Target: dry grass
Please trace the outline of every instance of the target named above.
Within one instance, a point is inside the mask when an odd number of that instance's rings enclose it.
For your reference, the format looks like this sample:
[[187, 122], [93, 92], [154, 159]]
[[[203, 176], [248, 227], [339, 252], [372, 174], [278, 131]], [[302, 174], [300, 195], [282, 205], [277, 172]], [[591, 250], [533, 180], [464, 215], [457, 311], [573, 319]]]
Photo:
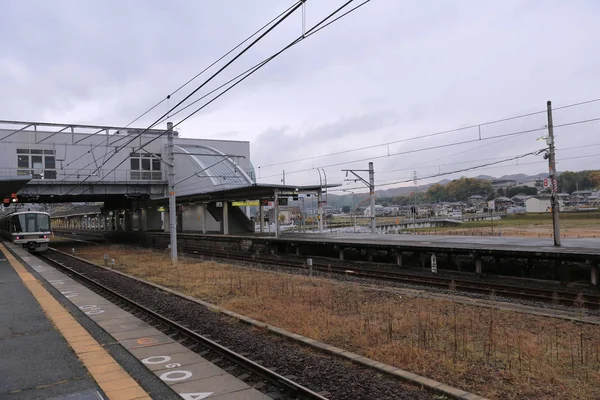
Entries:
[[171, 266], [165, 254], [148, 250], [112, 246], [77, 249], [79, 255], [101, 265], [104, 252], [116, 260], [115, 269], [164, 285], [235, 311], [306, 336], [359, 353], [365, 356], [495, 399], [600, 399], [600, 327], [518, 313], [464, 305], [451, 301], [429, 299], [369, 290], [354, 285], [334, 282], [330, 280], [257, 271], [211, 262], [183, 259], [177, 268]]

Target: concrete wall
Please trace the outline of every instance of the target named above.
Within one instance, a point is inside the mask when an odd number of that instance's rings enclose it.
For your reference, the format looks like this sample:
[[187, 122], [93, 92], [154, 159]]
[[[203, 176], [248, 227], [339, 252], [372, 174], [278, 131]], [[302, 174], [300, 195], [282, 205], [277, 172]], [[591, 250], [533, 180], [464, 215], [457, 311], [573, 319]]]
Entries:
[[[540, 199], [532, 197], [525, 201], [526, 211], [528, 213], [538, 213], [549, 212], [551, 209], [551, 198], [542, 198]], [[563, 206], [562, 200], [559, 200], [559, 210], [562, 210]]]
[[[203, 231], [203, 212], [204, 206], [200, 204], [192, 204], [184, 206], [182, 213], [183, 231]], [[204, 213], [206, 220], [206, 228], [207, 232], [221, 232], [221, 223], [215, 220], [213, 216], [207, 211]]]

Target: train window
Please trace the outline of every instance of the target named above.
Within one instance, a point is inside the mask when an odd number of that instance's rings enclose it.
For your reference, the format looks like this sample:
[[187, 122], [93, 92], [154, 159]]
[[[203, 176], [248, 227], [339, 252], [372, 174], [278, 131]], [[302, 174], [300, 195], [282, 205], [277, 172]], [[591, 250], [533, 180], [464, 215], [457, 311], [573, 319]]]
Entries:
[[27, 227], [26, 232], [35, 232], [37, 231], [36, 226], [36, 214], [26, 214]]
[[24, 214], [20, 214], [20, 215], [12, 217], [12, 220], [14, 228], [14, 232], [20, 233], [26, 231], [25, 226], [26, 228], [26, 215]]
[[50, 229], [50, 219], [48, 215], [42, 214], [37, 214], [37, 231], [49, 231]]

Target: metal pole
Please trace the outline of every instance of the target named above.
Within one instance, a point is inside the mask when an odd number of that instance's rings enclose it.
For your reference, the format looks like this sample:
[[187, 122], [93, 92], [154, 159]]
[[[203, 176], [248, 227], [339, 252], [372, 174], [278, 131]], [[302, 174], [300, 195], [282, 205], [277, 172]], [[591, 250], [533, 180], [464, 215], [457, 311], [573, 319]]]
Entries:
[[175, 183], [174, 163], [173, 144], [173, 122], [167, 122], [167, 151], [169, 164], [168, 167], [168, 182], [169, 204], [169, 224], [170, 240], [171, 252], [170, 250], [171, 260], [173, 265], [177, 265], [177, 228], [176, 223], [177, 219], [176, 210]]
[[305, 205], [305, 199], [304, 197], [300, 197], [302, 204], [302, 233], [305, 233], [305, 222], [306, 218]]
[[323, 233], [323, 219], [322, 194], [322, 188], [319, 188], [318, 197], [318, 225], [319, 233]]
[[373, 162], [369, 162], [369, 178], [370, 200], [371, 226], [372, 233], [375, 234], [376, 232], [376, 227], [375, 204], [375, 190], [374, 171], [374, 167]]
[[560, 234], [559, 205], [557, 197], [557, 185], [556, 174], [554, 138], [551, 101], [547, 101], [548, 127], [548, 134], [547, 143], [549, 146], [549, 171], [552, 185], [551, 188], [551, 203], [553, 219], [554, 246], [561, 246]]

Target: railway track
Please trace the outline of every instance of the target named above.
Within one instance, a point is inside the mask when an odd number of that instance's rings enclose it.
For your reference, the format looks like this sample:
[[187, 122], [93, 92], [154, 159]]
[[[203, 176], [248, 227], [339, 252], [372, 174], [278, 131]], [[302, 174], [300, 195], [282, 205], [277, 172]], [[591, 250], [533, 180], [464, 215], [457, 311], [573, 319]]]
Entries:
[[[456, 291], [486, 295], [492, 295], [521, 300], [559, 304], [564, 306], [579, 307], [590, 309], [600, 309], [600, 295], [591, 293], [580, 294], [572, 291], [550, 289], [528, 286], [513, 285], [493, 282], [488, 282], [440, 276], [411, 274], [399, 271], [392, 271], [390, 267], [386, 268], [380, 268], [350, 265], [338, 265], [330, 262], [326, 264], [315, 259], [312, 267], [313, 271], [378, 280], [397, 283], [425, 286]], [[276, 266], [308, 270], [305, 261], [262, 255], [258, 256], [247, 253], [203, 248], [199, 248], [195, 246], [184, 245], [179, 247], [183, 253], [193, 256], [199, 256], [238, 261], [248, 263], [257, 263]], [[164, 250], [163, 246], [155, 243], [154, 248]]]
[[[326, 400], [327, 398], [259, 364], [205, 336], [199, 334], [167, 316], [158, 313], [94, 280], [82, 273], [76, 271], [64, 262], [60, 262], [56, 258], [64, 258], [69, 256], [49, 250], [46, 254], [40, 255], [47, 263], [63, 271], [94, 291], [100, 294], [123, 309], [132, 313], [182, 344], [210, 360], [214, 360], [217, 365], [233, 374], [250, 385], [258, 388], [262, 391], [275, 398], [282, 399]], [[55, 257], [58, 253], [63, 257]]]

